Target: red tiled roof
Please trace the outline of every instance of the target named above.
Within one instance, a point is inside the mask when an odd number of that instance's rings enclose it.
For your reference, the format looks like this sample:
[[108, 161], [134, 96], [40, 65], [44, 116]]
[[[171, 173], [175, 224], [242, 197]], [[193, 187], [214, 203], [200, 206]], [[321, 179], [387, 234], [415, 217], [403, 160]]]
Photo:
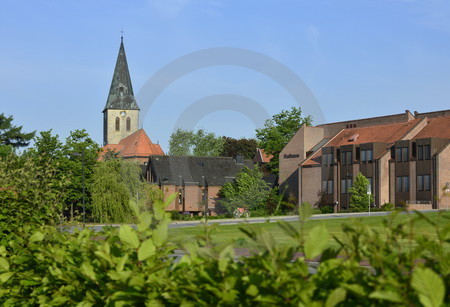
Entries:
[[[352, 144], [357, 144], [377, 142], [384, 143], [392, 143], [400, 139], [413, 127], [421, 120], [419, 118], [408, 122], [399, 123], [366, 127], [344, 129], [332, 138], [325, 146], [340, 146]], [[322, 154], [322, 149], [320, 149], [309, 158], [304, 161], [300, 166], [317, 165], [321, 164], [320, 158]]]
[[264, 150], [265, 149], [261, 149], [257, 148], [257, 153], [259, 154], [261, 161], [261, 162], [266, 163], [270, 162], [270, 161], [273, 157], [273, 155], [266, 154]]
[[391, 143], [401, 139], [408, 131], [420, 121], [420, 119], [416, 119], [407, 122], [367, 127], [354, 128], [348, 129], [344, 129], [337, 135], [333, 139], [327, 146], [340, 146], [352, 144], [357, 144], [378, 142], [383, 143]]
[[306, 160], [302, 163], [301, 162], [301, 166], [314, 165], [321, 165], [320, 158], [322, 154], [322, 149], [320, 149], [312, 156]]
[[119, 156], [125, 158], [130, 157], [147, 157], [153, 155], [165, 155], [159, 144], [153, 144], [148, 136], [144, 130], [141, 129], [121, 140], [118, 144], [109, 144], [103, 147], [103, 152], [100, 158], [101, 159], [105, 152], [109, 149], [118, 152]]
[[434, 118], [428, 119], [427, 124], [414, 138], [415, 139], [426, 138], [432, 138], [430, 137], [437, 138], [450, 139], [450, 117], [437, 117], [439, 118]]

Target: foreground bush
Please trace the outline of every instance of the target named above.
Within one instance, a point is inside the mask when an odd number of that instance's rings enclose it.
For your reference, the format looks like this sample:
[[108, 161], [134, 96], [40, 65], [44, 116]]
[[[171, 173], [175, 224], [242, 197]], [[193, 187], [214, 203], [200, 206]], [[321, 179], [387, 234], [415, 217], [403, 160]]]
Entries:
[[[29, 224], [16, 230], [18, 235], [0, 248], [0, 305], [78, 305], [82, 306], [125, 305], [141, 306], [174, 305], [196, 306], [233, 305], [352, 306], [356, 305], [383, 306], [413, 305], [438, 306], [450, 303], [449, 295], [446, 291], [450, 286], [450, 222], [442, 228], [420, 213], [408, 224], [394, 224], [396, 212], [384, 220], [387, 234], [384, 239], [374, 230], [362, 224], [354, 223], [343, 228], [345, 239], [339, 240], [339, 249], [327, 249], [328, 233], [323, 226], [314, 227], [306, 237], [302, 228], [313, 211], [308, 205], [300, 208], [300, 228], [288, 223], [279, 223], [283, 230], [299, 243], [294, 247], [279, 247], [274, 239], [266, 232], [246, 227], [241, 229], [258, 245], [258, 252], [253, 256], [236, 261], [233, 246], [220, 247], [215, 245], [210, 236], [214, 226], [205, 226], [204, 236], [183, 246], [185, 254], [177, 264], [171, 259], [175, 246], [166, 241], [169, 217], [162, 203], [154, 203], [153, 212], [139, 213], [136, 206], [132, 206], [140, 221], [136, 230], [128, 226], [96, 233], [86, 228], [72, 234], [49, 227], [39, 226], [33, 230]], [[414, 222], [419, 219], [426, 220], [436, 231], [437, 240], [430, 240], [414, 233]], [[306, 260], [322, 257], [316, 273], [310, 273]], [[294, 255], [299, 252], [304, 256], [292, 261]], [[361, 266], [361, 261], [366, 261], [371, 267]], [[410, 244], [404, 249], [404, 241]]]

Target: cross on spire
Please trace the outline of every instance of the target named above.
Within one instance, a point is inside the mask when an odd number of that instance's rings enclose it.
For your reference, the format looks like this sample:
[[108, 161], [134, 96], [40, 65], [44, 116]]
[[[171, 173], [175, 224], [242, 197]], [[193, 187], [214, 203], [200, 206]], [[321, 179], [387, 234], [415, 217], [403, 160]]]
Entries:
[[124, 31], [122, 27], [121, 34], [121, 42], [123, 42]]

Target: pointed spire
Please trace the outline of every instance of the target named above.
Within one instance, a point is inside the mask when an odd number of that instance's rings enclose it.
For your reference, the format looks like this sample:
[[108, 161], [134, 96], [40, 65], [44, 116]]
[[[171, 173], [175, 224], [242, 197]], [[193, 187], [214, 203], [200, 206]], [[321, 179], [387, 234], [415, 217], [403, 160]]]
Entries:
[[123, 42], [123, 33], [122, 33], [120, 46], [115, 68], [107, 102], [104, 111], [107, 109], [122, 109], [126, 110], [135, 109], [140, 110], [136, 102], [134, 95], [129, 71]]

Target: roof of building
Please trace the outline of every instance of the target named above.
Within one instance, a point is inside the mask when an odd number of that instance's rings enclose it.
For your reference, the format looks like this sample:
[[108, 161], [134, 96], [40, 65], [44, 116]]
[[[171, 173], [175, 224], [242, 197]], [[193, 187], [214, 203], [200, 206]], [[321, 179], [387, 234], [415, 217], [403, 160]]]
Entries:
[[400, 139], [413, 127], [421, 120], [419, 119], [415, 119], [407, 122], [383, 125], [356, 128], [344, 129], [335, 136], [327, 146], [339, 146], [355, 144], [372, 143], [378, 142], [381, 143], [392, 143]]
[[137, 103], [134, 96], [131, 80], [126, 57], [123, 41], [122, 39], [120, 46], [115, 68], [108, 97], [104, 110], [110, 109], [139, 110]]
[[[375, 126], [343, 129], [335, 135], [326, 146], [334, 147], [354, 144], [373, 143], [392, 143], [400, 139], [413, 127], [421, 120], [419, 119], [415, 119], [407, 122]], [[312, 166], [321, 164], [322, 149], [320, 149], [300, 164], [302, 166]]]
[[266, 163], [270, 162], [270, 161], [273, 157], [273, 155], [266, 154], [264, 150], [264, 149], [257, 148], [256, 151], [255, 157], [253, 159], [254, 162]]
[[439, 117], [435, 118], [431, 118], [427, 120], [427, 125], [413, 138], [415, 139], [426, 138], [432, 138], [430, 137], [437, 138], [450, 139], [450, 117]]
[[208, 186], [223, 186], [225, 183], [233, 180], [238, 172], [245, 166], [252, 168], [253, 166], [252, 161], [244, 159], [243, 163], [237, 163], [235, 159], [231, 157], [206, 157], [184, 156], [155, 156], [150, 156], [148, 164], [148, 168], [156, 178], [155, 181], [163, 185], [201, 185], [205, 184]]
[[109, 150], [107, 149], [117, 152], [119, 156], [124, 158], [139, 157], [147, 157], [153, 155], [164, 155], [163, 151], [159, 144], [153, 144], [143, 128], [139, 130], [121, 140], [118, 144], [110, 144], [106, 145], [102, 148], [103, 150], [101, 157]]

